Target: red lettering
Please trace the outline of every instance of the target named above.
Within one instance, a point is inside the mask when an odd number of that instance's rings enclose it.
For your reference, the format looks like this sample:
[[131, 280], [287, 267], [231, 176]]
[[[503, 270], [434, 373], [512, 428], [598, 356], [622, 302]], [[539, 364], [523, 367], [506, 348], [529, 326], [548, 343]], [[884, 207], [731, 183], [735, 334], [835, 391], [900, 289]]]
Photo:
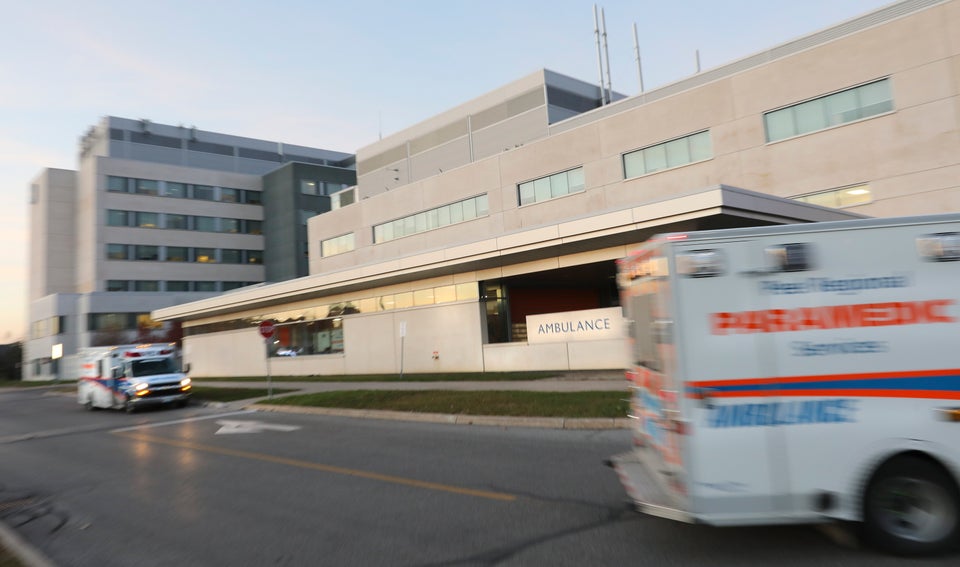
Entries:
[[735, 312], [719, 312], [710, 314], [711, 333], [718, 335], [736, 333], [772, 332], [901, 325], [928, 323], [954, 323], [958, 319], [946, 312], [947, 308], [955, 304], [955, 299], [941, 299], [912, 302], [893, 302], [798, 308]]

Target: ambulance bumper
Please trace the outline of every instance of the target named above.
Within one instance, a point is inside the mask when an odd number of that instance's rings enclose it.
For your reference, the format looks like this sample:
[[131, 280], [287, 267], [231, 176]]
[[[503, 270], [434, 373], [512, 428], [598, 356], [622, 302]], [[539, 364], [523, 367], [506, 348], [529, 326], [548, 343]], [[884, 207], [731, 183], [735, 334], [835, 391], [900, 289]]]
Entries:
[[650, 515], [694, 524], [695, 519], [690, 513], [677, 507], [672, 501], [669, 494], [661, 487], [654, 472], [650, 470], [636, 450], [610, 457], [608, 463], [616, 472], [621, 483], [630, 497], [637, 511]]

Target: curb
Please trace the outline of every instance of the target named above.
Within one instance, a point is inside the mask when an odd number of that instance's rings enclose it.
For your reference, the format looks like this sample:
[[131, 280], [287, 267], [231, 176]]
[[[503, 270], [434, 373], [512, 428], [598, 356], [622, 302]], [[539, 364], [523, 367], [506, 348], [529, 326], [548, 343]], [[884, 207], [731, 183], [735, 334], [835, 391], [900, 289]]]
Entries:
[[393, 411], [330, 408], [272, 405], [254, 403], [243, 407], [251, 410], [282, 413], [291, 413], [402, 421], [464, 425], [476, 425], [510, 427], [522, 427], [579, 430], [625, 429], [630, 427], [630, 420], [626, 418], [572, 418], [488, 416], [420, 413]]
[[0, 545], [2, 545], [23, 564], [27, 567], [55, 567], [55, 564], [25, 540], [11, 528], [4, 523], [0, 521]]

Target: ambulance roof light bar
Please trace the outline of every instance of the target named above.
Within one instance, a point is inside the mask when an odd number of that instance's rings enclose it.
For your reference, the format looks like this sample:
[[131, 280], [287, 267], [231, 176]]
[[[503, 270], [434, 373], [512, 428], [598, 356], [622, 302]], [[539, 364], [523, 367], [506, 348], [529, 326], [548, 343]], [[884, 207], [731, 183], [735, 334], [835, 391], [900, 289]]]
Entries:
[[927, 261], [939, 262], [960, 261], [960, 232], [946, 232], [926, 235], [916, 238], [917, 249], [920, 256]]

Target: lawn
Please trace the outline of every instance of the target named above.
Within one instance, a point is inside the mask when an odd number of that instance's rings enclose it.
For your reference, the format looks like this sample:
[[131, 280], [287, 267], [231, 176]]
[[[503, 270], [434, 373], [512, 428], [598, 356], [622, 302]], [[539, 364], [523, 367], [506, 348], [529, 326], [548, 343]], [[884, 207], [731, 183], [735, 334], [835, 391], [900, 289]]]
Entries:
[[[497, 372], [451, 373], [405, 374], [402, 377], [398, 374], [323, 375], [307, 376], [272, 376], [272, 381], [277, 382], [428, 382], [451, 381], [511, 381], [540, 380], [558, 377], [558, 372]], [[267, 376], [250, 376], [246, 377], [205, 377], [193, 378], [195, 383], [212, 382], [263, 382], [267, 380]]]
[[405, 391], [354, 390], [286, 396], [261, 403], [281, 405], [399, 411], [469, 415], [586, 418], [617, 418], [626, 416], [628, 409], [627, 393], [615, 391], [557, 392], [502, 391], [461, 391], [439, 390]]

